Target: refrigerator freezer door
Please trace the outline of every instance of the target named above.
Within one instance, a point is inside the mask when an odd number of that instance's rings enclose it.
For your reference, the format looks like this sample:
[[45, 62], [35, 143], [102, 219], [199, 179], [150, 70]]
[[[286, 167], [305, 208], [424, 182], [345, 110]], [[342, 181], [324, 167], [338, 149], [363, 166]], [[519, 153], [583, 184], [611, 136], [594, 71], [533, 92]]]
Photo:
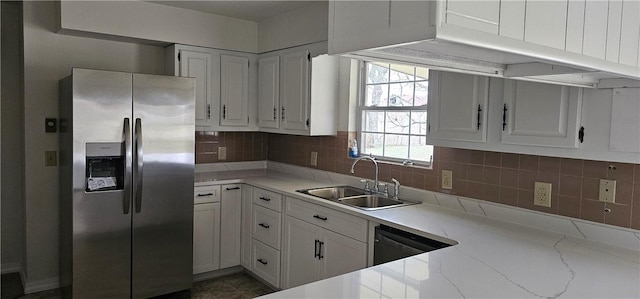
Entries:
[[[86, 192], [87, 186], [87, 143], [99, 142], [116, 144], [123, 143], [122, 149], [114, 148], [122, 157], [129, 157], [124, 141], [131, 132], [126, 129], [125, 120], [132, 118], [132, 74], [127, 73], [74, 69], [72, 79], [73, 154], [72, 197], [69, 205], [72, 209], [72, 224], [73, 260], [72, 264], [73, 286], [73, 298], [128, 298], [130, 294], [131, 213], [126, 213], [129, 209], [122, 206], [127, 203], [126, 187], [114, 190]], [[131, 167], [124, 166], [125, 171]]]
[[133, 106], [135, 125], [133, 141], [134, 147], [134, 193], [133, 225], [132, 298], [145, 298], [191, 288], [192, 282], [192, 249], [194, 162], [195, 114], [195, 79], [185, 78], [133, 74]]

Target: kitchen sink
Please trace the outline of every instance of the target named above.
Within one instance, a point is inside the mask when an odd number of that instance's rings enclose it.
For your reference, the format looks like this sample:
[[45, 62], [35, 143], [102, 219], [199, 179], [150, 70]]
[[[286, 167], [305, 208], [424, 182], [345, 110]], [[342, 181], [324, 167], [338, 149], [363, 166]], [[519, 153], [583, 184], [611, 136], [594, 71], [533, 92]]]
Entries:
[[398, 200], [382, 196], [376, 195], [361, 195], [363, 196], [358, 196], [343, 198], [338, 200], [338, 202], [347, 205], [368, 210], [372, 210], [377, 209], [391, 207], [403, 206], [407, 205], [416, 204], [415, 202], [411, 202], [404, 200]]
[[381, 195], [372, 194], [372, 192], [361, 189], [348, 186], [338, 186], [334, 187], [327, 187], [297, 190], [297, 192], [310, 195], [350, 206], [366, 210], [373, 210], [417, 204], [418, 202], [409, 201], [401, 199], [395, 199]]
[[307, 194], [325, 199], [332, 200], [336, 200], [347, 197], [365, 195], [369, 193], [364, 190], [348, 186], [337, 186], [335, 187], [329, 187], [309, 189], [302, 190], [298, 190], [298, 192]]

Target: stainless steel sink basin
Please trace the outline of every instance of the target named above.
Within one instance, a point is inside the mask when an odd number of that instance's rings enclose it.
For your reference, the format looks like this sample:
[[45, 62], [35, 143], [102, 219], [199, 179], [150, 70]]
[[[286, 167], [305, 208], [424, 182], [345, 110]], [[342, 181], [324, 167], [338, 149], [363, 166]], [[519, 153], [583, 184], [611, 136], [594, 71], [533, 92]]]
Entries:
[[395, 207], [415, 204], [417, 203], [407, 201], [399, 200], [377, 195], [365, 195], [361, 196], [357, 196], [339, 199], [338, 202], [343, 203], [343, 204], [360, 208], [367, 210], [371, 210], [390, 207]]
[[364, 190], [348, 186], [337, 186], [335, 187], [316, 188], [312, 189], [298, 190], [299, 192], [330, 200], [336, 200], [347, 197], [364, 195], [368, 193]]
[[372, 210], [417, 204], [417, 202], [409, 201], [401, 199], [399, 200], [393, 199], [385, 196], [373, 194], [370, 192], [360, 189], [348, 186], [337, 186], [335, 187], [328, 187], [297, 190], [297, 192], [310, 195], [354, 207], [366, 210]]

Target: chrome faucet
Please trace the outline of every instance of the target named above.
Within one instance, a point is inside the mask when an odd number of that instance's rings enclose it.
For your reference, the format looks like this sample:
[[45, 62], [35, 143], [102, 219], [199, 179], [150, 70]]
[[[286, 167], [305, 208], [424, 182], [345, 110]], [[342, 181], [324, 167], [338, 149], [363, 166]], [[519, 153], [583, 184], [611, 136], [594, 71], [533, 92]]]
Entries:
[[399, 197], [399, 191], [400, 183], [397, 179], [393, 178], [391, 179], [394, 184], [394, 194], [393, 199], [396, 199], [396, 201]]
[[361, 160], [365, 159], [369, 160], [374, 163], [375, 167], [375, 177], [374, 190], [375, 192], [379, 192], [379, 185], [378, 187], [379, 182], [378, 177], [379, 173], [379, 169], [377, 161], [373, 157], [367, 156], [361, 156], [354, 161], [351, 167], [350, 173], [352, 174], [356, 173], [354, 168], [357, 163]]

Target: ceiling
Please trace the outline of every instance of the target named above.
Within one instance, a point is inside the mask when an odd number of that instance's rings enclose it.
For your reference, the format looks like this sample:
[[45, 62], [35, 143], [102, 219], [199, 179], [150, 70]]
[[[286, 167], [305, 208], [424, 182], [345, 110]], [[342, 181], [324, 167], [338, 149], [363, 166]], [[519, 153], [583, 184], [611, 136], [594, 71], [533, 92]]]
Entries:
[[301, 1], [281, 1], [259, 0], [247, 0], [225, 1], [210, 0], [194, 1], [167, 1], [158, 0], [149, 2], [181, 8], [220, 15], [242, 19], [258, 22], [286, 12], [292, 10], [308, 5], [319, 2], [325, 2], [328, 0], [320, 1], [305, 0]]

